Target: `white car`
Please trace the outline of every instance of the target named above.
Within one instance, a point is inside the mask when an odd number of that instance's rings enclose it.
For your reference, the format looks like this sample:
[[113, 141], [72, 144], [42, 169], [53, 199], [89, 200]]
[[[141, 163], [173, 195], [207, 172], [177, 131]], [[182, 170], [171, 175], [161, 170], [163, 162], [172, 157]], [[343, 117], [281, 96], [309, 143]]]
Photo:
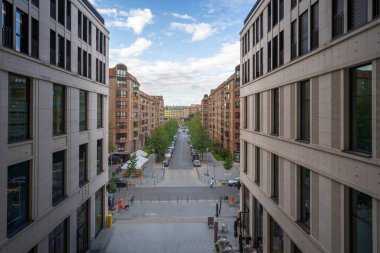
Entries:
[[194, 160], [193, 163], [194, 167], [201, 167], [201, 162], [198, 160]]
[[236, 178], [228, 180], [228, 185], [233, 186], [237, 186], [238, 184], [239, 182], [240, 184], [240, 177], [236, 177]]

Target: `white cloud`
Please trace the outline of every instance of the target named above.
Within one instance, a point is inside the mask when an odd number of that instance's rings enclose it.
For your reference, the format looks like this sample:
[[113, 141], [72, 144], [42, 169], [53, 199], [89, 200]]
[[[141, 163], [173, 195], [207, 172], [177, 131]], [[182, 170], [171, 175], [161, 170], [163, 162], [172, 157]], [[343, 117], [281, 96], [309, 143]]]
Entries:
[[176, 18], [187, 20], [195, 21], [195, 17], [194, 19], [193, 17], [186, 14], [171, 13], [171, 17], [172, 16]]
[[174, 22], [170, 24], [171, 29], [175, 29], [180, 30], [192, 35], [192, 41], [198, 41], [206, 39], [214, 33], [214, 30], [210, 24], [204, 23], [193, 23], [189, 24], [179, 23]]
[[110, 49], [110, 54], [113, 56], [125, 58], [134, 57], [140, 56], [143, 52], [147, 50], [152, 44], [152, 42], [151, 41], [144, 38], [139, 38], [131, 45], [132, 46], [115, 49]]
[[116, 65], [117, 63], [124, 62], [128, 67], [129, 72], [135, 76], [141, 84], [141, 89], [151, 95], [163, 95], [165, 100], [165, 104], [170, 105], [178, 104], [183, 105], [193, 103], [199, 103], [205, 93], [209, 93], [212, 88], [215, 88], [234, 73], [235, 66], [239, 64], [240, 60], [239, 53], [240, 43], [238, 41], [228, 44], [224, 44], [221, 48], [218, 53], [210, 57], [202, 58], [188, 58], [182, 61], [178, 60], [161, 60], [151, 61], [135, 58], [130, 51], [127, 55], [132, 56], [127, 60], [116, 50], [111, 49], [110, 64], [111, 67]]
[[100, 8], [96, 10], [98, 11], [98, 12], [103, 15], [114, 16], [118, 15], [117, 14], [117, 9], [113, 8], [103, 8], [105, 9]]
[[141, 33], [146, 25], [153, 23], [153, 14], [151, 10], [146, 8], [147, 9], [132, 9], [128, 11], [119, 11], [113, 8], [111, 9], [100, 9], [99, 11], [106, 15], [112, 16], [111, 18], [106, 20], [106, 25], [109, 27], [114, 27], [124, 29], [131, 29], [137, 34], [141, 34]]

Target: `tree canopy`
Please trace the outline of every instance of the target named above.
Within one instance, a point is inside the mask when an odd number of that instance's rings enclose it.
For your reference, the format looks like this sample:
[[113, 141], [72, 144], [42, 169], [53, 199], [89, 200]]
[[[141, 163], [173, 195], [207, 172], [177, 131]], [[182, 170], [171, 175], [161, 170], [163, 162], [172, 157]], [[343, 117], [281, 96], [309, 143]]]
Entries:
[[191, 140], [193, 148], [197, 149], [201, 153], [205, 152], [208, 147], [210, 147], [210, 143], [211, 143], [207, 132], [204, 127], [203, 127], [200, 119], [199, 114], [195, 114], [195, 115], [192, 119], [188, 124], [188, 126], [189, 132], [191, 136]]

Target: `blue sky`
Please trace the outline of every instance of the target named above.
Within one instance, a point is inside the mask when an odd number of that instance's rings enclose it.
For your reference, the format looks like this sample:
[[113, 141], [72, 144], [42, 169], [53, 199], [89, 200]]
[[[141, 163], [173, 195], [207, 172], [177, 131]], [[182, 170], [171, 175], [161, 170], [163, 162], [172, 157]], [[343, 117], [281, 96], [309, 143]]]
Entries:
[[239, 33], [243, 26], [244, 19], [252, 7], [255, 0], [91, 0], [93, 4], [106, 20], [106, 25], [110, 32], [110, 67], [121, 62], [127, 65], [129, 72], [139, 80], [142, 90], [151, 95], [164, 95], [165, 105], [188, 105], [192, 103], [199, 103], [204, 95], [228, 78], [234, 71], [234, 67], [239, 64]]

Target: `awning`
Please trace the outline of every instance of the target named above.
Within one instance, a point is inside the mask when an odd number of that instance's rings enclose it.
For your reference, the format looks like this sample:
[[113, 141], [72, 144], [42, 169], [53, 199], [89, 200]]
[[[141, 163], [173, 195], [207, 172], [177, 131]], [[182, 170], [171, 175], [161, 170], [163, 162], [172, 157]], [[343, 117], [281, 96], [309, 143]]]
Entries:
[[134, 153], [138, 156], [147, 157], [148, 155], [148, 153], [147, 153], [142, 150], [138, 150]]
[[[150, 159], [148, 159], [146, 158], [141, 156], [137, 156], [137, 160], [136, 167], [137, 170], [141, 170], [143, 165]], [[126, 170], [128, 165], [130, 161], [127, 161], [124, 165], [123, 163], [122, 170]]]

